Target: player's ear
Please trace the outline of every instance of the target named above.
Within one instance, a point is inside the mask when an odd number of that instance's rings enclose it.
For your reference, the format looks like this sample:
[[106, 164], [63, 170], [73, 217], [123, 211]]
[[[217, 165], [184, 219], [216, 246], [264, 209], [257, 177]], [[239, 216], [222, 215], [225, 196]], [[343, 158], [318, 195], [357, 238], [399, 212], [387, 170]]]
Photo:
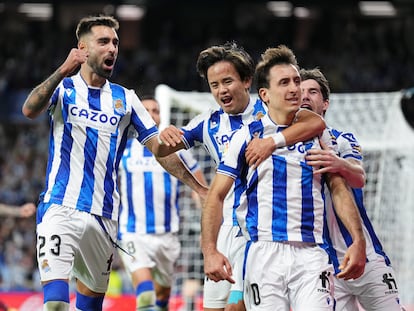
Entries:
[[244, 81], [243, 81], [245, 89], [249, 91], [251, 87], [252, 83], [252, 79], [251, 77], [249, 78]]
[[330, 102], [329, 103], [329, 99], [325, 99], [324, 102], [323, 107], [323, 111], [326, 112], [328, 110]]
[[80, 40], [78, 43], [78, 49], [81, 49], [82, 50], [87, 48], [86, 42], [84, 40]]
[[260, 98], [264, 103], [268, 104], [269, 100], [268, 95], [268, 89], [266, 88], [261, 88], [258, 90], [258, 94]]

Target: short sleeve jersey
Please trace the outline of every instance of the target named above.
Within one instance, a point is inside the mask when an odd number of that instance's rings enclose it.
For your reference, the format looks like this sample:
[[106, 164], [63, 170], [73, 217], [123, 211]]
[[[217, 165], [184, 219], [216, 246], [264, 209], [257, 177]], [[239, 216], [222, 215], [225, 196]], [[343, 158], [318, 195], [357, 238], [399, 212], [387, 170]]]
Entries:
[[[183, 135], [185, 144], [187, 149], [192, 147], [197, 143], [202, 144], [214, 161], [217, 166], [227, 151], [231, 140], [235, 132], [242, 126], [260, 118], [265, 114], [267, 110], [264, 104], [259, 99], [255, 102], [250, 102], [243, 113], [232, 115], [226, 113], [221, 109], [206, 112], [197, 116], [189, 122], [189, 124], [183, 128], [184, 133]], [[237, 225], [233, 208], [239, 205], [239, 198], [233, 191], [229, 191], [229, 193], [225, 200], [223, 208], [223, 223], [229, 225]]]
[[119, 164], [127, 139], [128, 128], [131, 124], [138, 133], [138, 140], [143, 144], [158, 133], [154, 122], [141, 103], [134, 91], [108, 81], [100, 88], [88, 86], [79, 73], [71, 77], [64, 78], [52, 95], [49, 108], [50, 131], [49, 154], [46, 176], [46, 186], [40, 197], [40, 202], [44, 203], [38, 216], [52, 203], [60, 204], [110, 219], [117, 220], [119, 211], [120, 197], [117, 185], [117, 172]]
[[[240, 179], [241, 183], [236, 191], [245, 193], [236, 212], [238, 221], [244, 234], [248, 240], [283, 241], [296, 241], [322, 244], [324, 227], [324, 203], [322, 191], [322, 179], [320, 175], [314, 175], [312, 166], [307, 165], [305, 159], [307, 150], [320, 147], [319, 137], [307, 141], [276, 149], [271, 156], [254, 169], [246, 164], [244, 153], [248, 143], [253, 137], [265, 138], [287, 127], [275, 124], [266, 114], [263, 118], [244, 127], [235, 134], [223, 162], [219, 165], [217, 173], [227, 175], [234, 179]], [[322, 138], [327, 146], [332, 146], [330, 134], [326, 129]]]
[[[179, 229], [179, 212], [178, 203], [179, 181], [164, 169], [149, 150], [135, 139], [129, 139], [121, 161], [119, 172], [120, 172], [121, 198], [122, 205], [119, 222], [120, 234], [121, 240], [123, 233], [130, 232], [144, 234], [157, 234], [169, 232], [177, 233]], [[188, 150], [180, 150], [177, 154], [181, 159], [186, 167], [193, 172], [200, 168], [196, 160]]]
[[[337, 272], [339, 265], [343, 260], [348, 247], [352, 244], [352, 240], [351, 236], [335, 212], [329, 191], [325, 191], [327, 210], [327, 226], [329, 234], [328, 239], [329, 244], [333, 246], [333, 254], [333, 262]], [[367, 260], [370, 261], [376, 260], [379, 256], [383, 258], [388, 265], [390, 261], [384, 251], [380, 241], [375, 232], [364, 205], [363, 193], [363, 189], [359, 188], [354, 188], [352, 190], [360, 215], [363, 227], [363, 231], [366, 242], [366, 248]], [[351, 158], [358, 161], [362, 161], [363, 158], [360, 144], [353, 134], [348, 132], [342, 132], [331, 128], [330, 130], [336, 140], [338, 147], [339, 156], [346, 159]]]

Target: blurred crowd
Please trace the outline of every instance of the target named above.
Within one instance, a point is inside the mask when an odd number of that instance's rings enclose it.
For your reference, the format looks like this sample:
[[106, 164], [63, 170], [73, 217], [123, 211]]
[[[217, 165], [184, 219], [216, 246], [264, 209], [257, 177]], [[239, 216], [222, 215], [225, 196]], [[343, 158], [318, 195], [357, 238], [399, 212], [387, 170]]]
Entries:
[[[47, 141], [43, 138], [47, 137], [47, 124], [39, 124], [35, 126], [20, 125], [2, 122], [0, 128], [0, 202], [13, 205], [20, 205], [26, 202], [36, 202], [43, 185], [47, 151]], [[0, 216], [0, 291], [15, 290], [37, 290], [40, 284], [37, 272], [35, 241], [35, 217], [25, 218]]]
[[[224, 8], [213, 23], [207, 7], [203, 16], [184, 10], [176, 13], [184, 16], [171, 15], [172, 6], [161, 10], [148, 10], [144, 19], [138, 22], [121, 22], [121, 49], [113, 80], [136, 90], [140, 96], [153, 91], [156, 85], [163, 83], [181, 91], [207, 91], [207, 85], [199, 77], [195, 69], [195, 63], [198, 53], [211, 44], [234, 40], [244, 47], [255, 59], [268, 47], [283, 43], [294, 49], [301, 66], [308, 68], [319, 66], [329, 79], [333, 92], [370, 92], [398, 90], [414, 86], [414, 43], [411, 38], [414, 27], [414, 15], [398, 19], [377, 20], [349, 18], [339, 18], [331, 11], [323, 12], [324, 17], [310, 21], [299, 21], [294, 18], [276, 19], [265, 13], [258, 18], [253, 16], [246, 7]], [[60, 25], [58, 18], [48, 22], [30, 21], [18, 14], [2, 11], [0, 15], [0, 63], [2, 67], [0, 77], [0, 202], [12, 204], [35, 202], [43, 187], [47, 152], [48, 125], [45, 120], [31, 124], [16, 116], [20, 115], [21, 100], [28, 91], [53, 72], [64, 60], [70, 49], [76, 45], [74, 34], [75, 24]], [[39, 290], [35, 253], [35, 216], [27, 219], [0, 217], [0, 291], [15, 290]]]
[[[411, 35], [414, 30], [414, 12], [398, 18], [362, 18], [355, 15], [344, 16], [339, 14], [339, 10], [326, 8], [318, 12], [319, 18], [299, 19], [293, 17], [276, 19], [271, 13], [263, 11], [263, 7], [251, 4], [225, 5], [218, 10], [213, 4], [202, 9], [187, 4], [185, 9], [167, 1], [163, 7], [149, 7], [143, 19], [138, 21], [121, 21], [120, 36], [120, 53], [113, 79], [144, 94], [161, 82], [182, 91], [204, 91], [207, 87], [195, 71], [195, 63], [198, 53], [209, 45], [234, 40], [244, 47], [256, 60], [267, 47], [283, 43], [294, 49], [301, 67], [319, 66], [330, 80], [332, 90], [336, 92], [351, 92], [392, 91], [410, 87], [414, 84], [414, 44]], [[64, 23], [58, 18], [47, 21], [28, 20], [23, 15], [5, 11], [0, 14], [0, 63], [4, 65], [0, 73], [0, 98], [8, 92], [31, 88], [50, 74], [65, 59], [70, 48], [76, 45], [74, 33], [78, 16]], [[215, 20], [210, 18], [215, 13]]]

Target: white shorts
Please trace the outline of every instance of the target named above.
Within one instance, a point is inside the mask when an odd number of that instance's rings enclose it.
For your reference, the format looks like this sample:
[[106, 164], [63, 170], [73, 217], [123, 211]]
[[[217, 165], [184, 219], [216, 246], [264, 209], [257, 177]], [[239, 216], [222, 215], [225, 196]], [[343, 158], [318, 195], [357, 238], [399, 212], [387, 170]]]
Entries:
[[397, 284], [395, 277], [395, 273], [392, 267], [386, 265], [382, 257], [375, 261], [371, 261], [366, 263], [364, 274], [356, 280], [351, 280], [335, 279], [335, 297], [337, 304], [337, 310], [348, 311], [358, 311], [358, 301], [366, 311], [400, 311], [401, 309]]
[[[57, 279], [70, 279], [72, 276], [79, 280], [91, 290], [98, 293], [104, 293], [106, 292], [114, 254], [114, 247], [109, 237], [116, 241], [117, 227], [117, 222], [106, 218], [97, 216], [81, 211], [56, 204], [52, 204], [44, 215], [42, 221], [37, 226], [37, 258], [41, 281], [47, 281]], [[102, 223], [105, 227], [106, 233], [99, 222], [96, 217], [102, 220]]]
[[124, 233], [120, 242], [121, 247], [131, 255], [129, 255], [122, 251], [120, 253], [124, 265], [128, 272], [131, 273], [141, 268], [148, 268], [152, 269], [152, 274], [155, 281], [163, 287], [171, 287], [173, 283], [174, 272], [175, 264], [180, 254], [180, 250], [181, 246], [179, 240], [178, 235], [173, 233], [155, 234]]
[[233, 273], [232, 277], [235, 281], [235, 284], [232, 284], [227, 281], [214, 282], [205, 277], [203, 292], [203, 306], [206, 308], [225, 308], [230, 291], [243, 291], [244, 286], [243, 283], [243, 276], [244, 254], [247, 241], [242, 235], [239, 235], [240, 231], [240, 227], [229, 225], [221, 225], [217, 241], [217, 249], [227, 257], [231, 264]]
[[287, 311], [291, 308], [296, 311], [313, 311], [334, 310], [333, 288], [334, 276], [333, 266], [327, 263], [329, 259], [326, 252], [319, 246], [297, 242], [281, 242], [260, 241], [249, 244], [246, 261], [245, 290], [244, 301], [245, 299], [246, 310]]

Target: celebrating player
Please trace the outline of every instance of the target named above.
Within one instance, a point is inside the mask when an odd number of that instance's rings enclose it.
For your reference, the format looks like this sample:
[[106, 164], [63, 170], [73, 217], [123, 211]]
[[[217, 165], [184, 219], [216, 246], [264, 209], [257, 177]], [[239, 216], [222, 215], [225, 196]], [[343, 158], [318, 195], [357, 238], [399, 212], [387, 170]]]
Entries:
[[[309, 150], [306, 160], [309, 165], [322, 166], [318, 173], [332, 172], [341, 174], [351, 187], [360, 215], [366, 242], [366, 264], [364, 273], [360, 278], [353, 280], [336, 279], [334, 294], [336, 301], [336, 310], [343, 311], [359, 311], [358, 301], [366, 311], [401, 311], [395, 274], [390, 261], [381, 244], [368, 217], [363, 200], [363, 188], [365, 181], [365, 172], [362, 165], [362, 157], [361, 148], [353, 133], [339, 131], [331, 128], [331, 133], [335, 136], [338, 146], [339, 156], [329, 150], [315, 149]], [[329, 107], [329, 100], [330, 90], [328, 81], [319, 69], [306, 70], [302, 69], [300, 73], [302, 80], [301, 84], [302, 94], [302, 106], [324, 116]], [[352, 241], [350, 234], [336, 214], [333, 207], [330, 193], [326, 190], [327, 221], [329, 232], [329, 240], [333, 247], [333, 262], [337, 273], [339, 269], [339, 263], [343, 261], [346, 255], [346, 250]]]
[[[334, 310], [334, 302], [331, 290], [333, 283], [333, 266], [329, 264], [328, 254], [323, 248], [324, 214], [324, 205], [322, 191], [323, 182], [321, 175], [314, 175], [311, 166], [306, 165], [304, 158], [307, 150], [320, 147], [318, 137], [277, 149], [263, 162], [257, 166], [249, 166], [244, 155], [248, 142], [254, 137], [268, 137], [290, 126], [295, 118], [301, 104], [300, 77], [295, 56], [285, 45], [266, 50], [256, 69], [259, 96], [269, 108], [268, 114], [262, 118], [247, 125], [234, 134], [223, 162], [219, 166], [205, 203], [202, 216], [202, 247], [207, 275], [212, 280], [231, 280], [231, 263], [216, 245], [217, 233], [220, 227], [221, 218], [217, 211], [222, 209], [225, 198], [236, 180], [235, 193], [246, 193], [240, 197], [240, 204], [236, 209], [237, 219], [243, 234], [249, 241], [246, 251], [245, 300], [247, 310], [272, 310], [289, 311], [291, 306], [295, 311], [324, 310]], [[339, 213], [354, 239], [354, 243], [349, 247], [342, 277], [349, 278], [357, 278], [362, 274], [364, 266], [364, 255], [365, 245], [357, 212], [345, 183], [339, 175], [331, 174], [328, 182]], [[323, 138], [328, 145], [331, 141], [329, 133], [325, 131]]]
[[[249, 94], [254, 72], [254, 64], [251, 56], [234, 42], [229, 42], [223, 45], [210, 47], [200, 52], [197, 62], [197, 71], [208, 83], [211, 93], [219, 106], [216, 110], [208, 111], [194, 118], [188, 125], [181, 129], [171, 126], [160, 133], [160, 139], [173, 151], [194, 146], [197, 142], [203, 144], [217, 165], [220, 163], [227, 151], [229, 143], [236, 131], [243, 125], [259, 119], [266, 114], [267, 109], [261, 101], [252, 101]], [[244, 310], [242, 271], [246, 239], [239, 235], [240, 229], [234, 215], [234, 208], [238, 206], [240, 200], [238, 192], [231, 190], [225, 199], [224, 208], [214, 210], [220, 218], [220, 230], [217, 237], [217, 248], [229, 257], [234, 277], [225, 281], [216, 282], [207, 275], [204, 284], [203, 298], [204, 310], [238, 310]], [[275, 133], [264, 141], [259, 154], [253, 149], [250, 158], [253, 163], [259, 163], [276, 148], [312, 137], [320, 133], [326, 127], [321, 117], [314, 113], [309, 113], [304, 110], [297, 115], [296, 123], [282, 133]], [[207, 264], [204, 268], [207, 274], [210, 268]]]
[[[127, 145], [121, 160], [120, 169], [121, 200], [122, 204], [119, 220], [119, 237], [122, 248], [128, 252], [120, 251], [124, 266], [131, 275], [136, 297], [136, 310], [168, 310], [168, 305], [173, 279], [175, 263], [180, 253], [180, 242], [178, 237], [179, 223], [179, 213], [178, 202], [179, 184], [177, 179], [166, 172], [147, 148], [140, 143], [132, 136], [127, 142]], [[189, 151], [183, 150], [178, 153], [181, 159], [201, 183], [206, 183], [200, 167]], [[154, 97], [145, 97], [141, 99], [143, 105], [149, 113], [158, 127], [160, 123], [160, 111], [159, 104]]]
[[[24, 115], [30, 118], [35, 118], [48, 108], [50, 119], [50, 132], [49, 159], [46, 175], [46, 186], [40, 197], [37, 216], [37, 257], [44, 294], [44, 310], [69, 310], [69, 278], [73, 275], [76, 279], [76, 310], [101, 310], [111, 268], [117, 231], [117, 224], [120, 200], [117, 184], [117, 169], [126, 144], [129, 125], [134, 127], [138, 134], [137, 139], [158, 156], [157, 126], [140, 102], [135, 92], [108, 81], [113, 71], [118, 54], [119, 42], [117, 32], [119, 25], [117, 20], [109, 16], [92, 16], [81, 19], [76, 30], [78, 42], [77, 48], [72, 49], [64, 62], [54, 73], [31, 92], [24, 103], [22, 110]], [[203, 196], [208, 188], [198, 183], [175, 154], [160, 160], [168, 171], [183, 180]], [[75, 75], [69, 76], [80, 68]]]

